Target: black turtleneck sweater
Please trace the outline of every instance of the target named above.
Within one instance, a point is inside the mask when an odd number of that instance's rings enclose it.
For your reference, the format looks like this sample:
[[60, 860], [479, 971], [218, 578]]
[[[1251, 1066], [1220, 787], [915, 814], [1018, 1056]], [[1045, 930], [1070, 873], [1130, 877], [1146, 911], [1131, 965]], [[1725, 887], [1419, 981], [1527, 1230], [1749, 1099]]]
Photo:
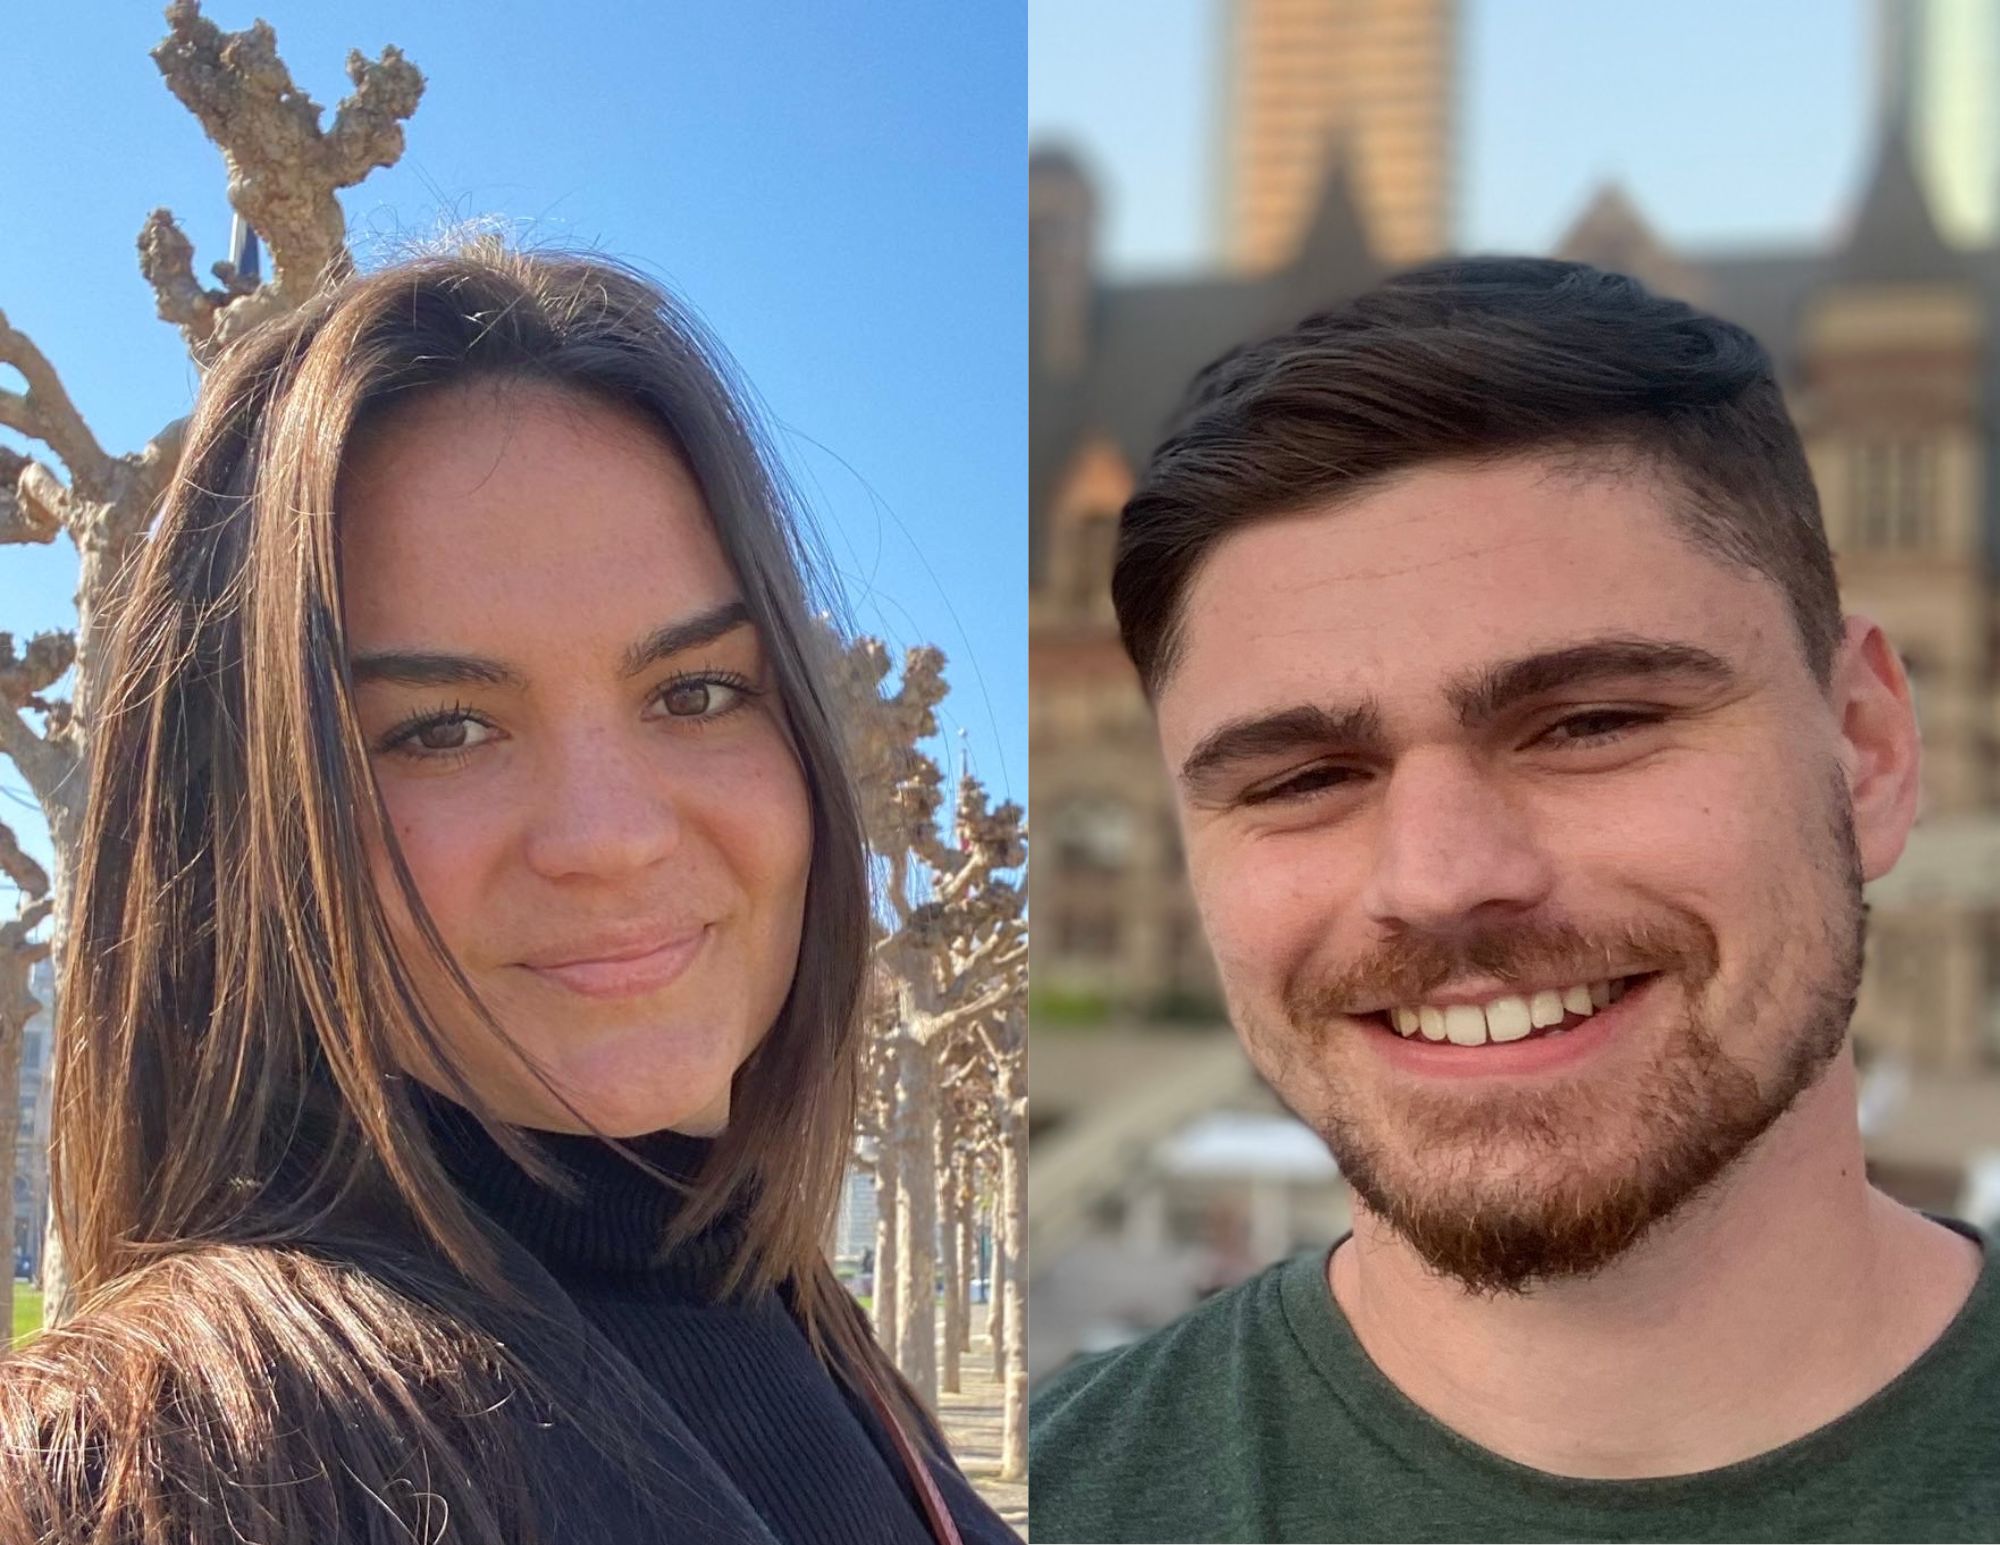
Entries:
[[[783, 1545], [929, 1545], [931, 1538], [914, 1489], [878, 1416], [836, 1383], [778, 1293], [744, 1288], [722, 1295], [719, 1282], [741, 1238], [742, 1216], [727, 1213], [664, 1259], [654, 1259], [682, 1197], [635, 1168], [605, 1143], [584, 1135], [532, 1132], [529, 1137], [581, 1183], [582, 1199], [574, 1204], [543, 1186], [513, 1162], [463, 1108], [425, 1089], [420, 1096], [441, 1160], [464, 1194], [539, 1260], [597, 1329], [675, 1409]], [[967, 1545], [1018, 1540], [953, 1466], [934, 1465], [938, 1483]], [[626, 1140], [626, 1146], [677, 1179], [695, 1178], [713, 1142], [668, 1131]]]

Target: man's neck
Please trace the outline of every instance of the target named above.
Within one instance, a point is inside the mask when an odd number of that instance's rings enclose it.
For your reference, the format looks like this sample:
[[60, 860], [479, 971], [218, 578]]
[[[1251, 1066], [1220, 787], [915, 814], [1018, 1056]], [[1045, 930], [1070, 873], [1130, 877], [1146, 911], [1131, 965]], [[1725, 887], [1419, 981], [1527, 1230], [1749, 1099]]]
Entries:
[[1852, 1409], [1891, 1381], [1942, 1333], [1971, 1290], [1980, 1262], [1970, 1242], [1889, 1200], [1867, 1183], [1856, 1121], [1853, 1065], [1845, 1054], [1712, 1192], [1690, 1204], [1605, 1272], [1587, 1280], [1536, 1287], [1523, 1296], [1476, 1297], [1428, 1270], [1409, 1247], [1364, 1209], [1331, 1264], [1331, 1290], [1371, 1359], [1407, 1397], [1460, 1435], [1515, 1461], [1564, 1476], [1616, 1478], [1686, 1474], [1734, 1463], [1789, 1443]]

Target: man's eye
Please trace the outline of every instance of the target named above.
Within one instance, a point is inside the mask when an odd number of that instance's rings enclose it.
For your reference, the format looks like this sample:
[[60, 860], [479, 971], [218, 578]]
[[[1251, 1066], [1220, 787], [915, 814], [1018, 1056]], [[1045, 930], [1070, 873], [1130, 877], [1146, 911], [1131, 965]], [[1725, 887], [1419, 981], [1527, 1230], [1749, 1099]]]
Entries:
[[1551, 726], [1541, 738], [1551, 745], [1564, 746], [1600, 744], [1614, 739], [1634, 729], [1658, 722], [1664, 716], [1657, 712], [1623, 709], [1599, 709], [1571, 715]]
[[1241, 798], [1245, 805], [1257, 805], [1302, 800], [1353, 781], [1358, 775], [1355, 769], [1336, 765], [1323, 765], [1305, 769], [1247, 791]]

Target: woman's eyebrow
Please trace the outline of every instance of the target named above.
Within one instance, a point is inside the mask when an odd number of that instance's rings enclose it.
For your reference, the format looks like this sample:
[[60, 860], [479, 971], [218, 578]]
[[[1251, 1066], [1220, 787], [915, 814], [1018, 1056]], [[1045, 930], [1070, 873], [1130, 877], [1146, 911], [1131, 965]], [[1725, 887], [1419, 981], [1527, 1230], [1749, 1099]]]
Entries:
[[[509, 663], [485, 657], [432, 651], [384, 650], [355, 655], [348, 664], [353, 683], [384, 682], [421, 686], [476, 685], [521, 689], [526, 687], [526, 676]], [[739, 597], [685, 619], [666, 624], [624, 650], [620, 675], [633, 677], [661, 660], [718, 639], [753, 622], [746, 602]]]

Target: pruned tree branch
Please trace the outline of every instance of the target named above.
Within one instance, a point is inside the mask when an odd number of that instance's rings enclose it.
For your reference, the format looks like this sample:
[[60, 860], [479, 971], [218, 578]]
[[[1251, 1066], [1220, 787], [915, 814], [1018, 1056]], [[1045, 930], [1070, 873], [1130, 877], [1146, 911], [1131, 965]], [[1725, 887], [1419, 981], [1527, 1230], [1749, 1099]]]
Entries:
[[9, 981], [15, 990], [1, 996], [14, 997], [15, 1001], [0, 1007], [0, 1013], [7, 1013], [18, 1027], [42, 1005], [26, 989], [27, 967], [50, 955], [51, 943], [47, 940], [34, 940], [27, 937], [53, 914], [52, 898], [44, 897], [31, 902], [19, 915], [0, 924], [0, 952], [8, 958], [0, 977]]
[[45, 739], [30, 727], [18, 708], [10, 704], [0, 703], [0, 749], [15, 762], [30, 790], [46, 809], [53, 808], [61, 796], [64, 784], [81, 759], [71, 747]]
[[159, 504], [180, 462], [188, 421], [182, 417], [167, 424], [136, 454], [124, 458], [133, 468], [134, 480], [128, 495], [103, 513], [105, 540], [119, 546], [137, 539]]
[[49, 543], [60, 530], [68, 496], [52, 473], [33, 458], [0, 445], [0, 544]]
[[17, 655], [12, 633], [0, 632], [0, 699], [20, 706], [51, 686], [67, 672], [75, 660], [76, 642], [74, 634], [66, 629], [39, 634], [31, 639], [24, 654]]
[[[337, 190], [360, 182], [374, 167], [392, 165], [404, 148], [402, 121], [413, 114], [425, 85], [421, 73], [392, 45], [371, 63], [358, 52], [349, 55], [348, 74], [356, 89], [339, 105], [331, 132], [321, 132], [321, 107], [295, 85], [277, 50], [274, 31], [261, 19], [244, 32], [225, 32], [200, 14], [198, 0], [173, 0], [166, 13], [170, 34], [152, 53], [166, 83], [223, 152], [229, 175], [229, 200], [268, 247], [273, 272], [268, 288], [288, 307], [301, 303], [328, 277], [343, 274], [350, 262]], [[149, 223], [169, 292], [161, 305], [198, 319], [201, 307], [186, 286], [193, 284], [190, 252], [184, 285], [175, 241], [163, 235], [173, 222], [157, 213]], [[257, 304], [257, 294], [229, 302], [228, 310]]]
[[26, 895], [32, 898], [42, 897], [50, 889], [50, 879], [45, 869], [21, 848], [16, 834], [6, 822], [0, 820], [0, 872], [4, 872]]
[[25, 458], [13, 486], [15, 517], [0, 534], [0, 539], [9, 542], [48, 544], [68, 522], [73, 506], [69, 493], [46, 465], [32, 458]]
[[20, 711], [28, 706], [50, 711], [53, 729], [59, 706], [42, 702], [37, 696], [63, 676], [75, 659], [75, 636], [67, 631], [36, 635], [23, 655], [17, 656], [12, 635], [0, 632], [0, 749], [13, 759], [37, 799], [49, 809], [79, 762], [78, 752], [63, 734], [46, 739], [31, 728]]
[[24, 393], [0, 388], [0, 424], [50, 447], [69, 469], [73, 485], [87, 498], [111, 497], [116, 479], [116, 461], [102, 448], [68, 395], [50, 361], [26, 334], [13, 327], [0, 311], [0, 365], [13, 366], [27, 384]]
[[141, 272], [154, 292], [158, 316], [181, 329], [191, 351], [199, 355], [213, 332], [217, 310], [232, 298], [228, 291], [206, 289], [196, 278], [193, 269], [194, 248], [167, 209], [155, 209], [143, 225], [137, 242]]

